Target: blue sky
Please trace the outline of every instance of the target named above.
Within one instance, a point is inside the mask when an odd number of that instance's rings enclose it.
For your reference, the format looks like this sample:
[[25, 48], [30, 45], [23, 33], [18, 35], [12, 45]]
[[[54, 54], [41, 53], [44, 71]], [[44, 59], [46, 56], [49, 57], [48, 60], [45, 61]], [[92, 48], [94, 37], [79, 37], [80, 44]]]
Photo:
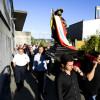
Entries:
[[27, 11], [28, 14], [24, 25], [23, 31], [30, 31], [32, 36], [35, 38], [42, 38], [46, 39], [47, 38], [51, 38], [51, 34], [50, 21], [52, 14], [50, 13], [52, 8], [54, 9], [54, 11], [59, 8], [63, 8], [64, 10], [63, 14], [62, 12], [62, 16], [66, 21], [68, 26], [72, 24], [76, 23], [83, 20], [91, 20], [95, 18], [95, 6], [100, 6], [100, 0], [13, 0], [14, 4], [14, 9], [17, 10]]

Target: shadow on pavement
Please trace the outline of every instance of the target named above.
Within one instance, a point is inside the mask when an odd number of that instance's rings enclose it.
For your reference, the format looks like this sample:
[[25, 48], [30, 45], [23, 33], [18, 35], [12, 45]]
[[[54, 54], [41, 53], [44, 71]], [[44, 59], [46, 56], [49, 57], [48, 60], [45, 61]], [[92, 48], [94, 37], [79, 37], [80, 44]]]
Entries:
[[[56, 95], [55, 88], [53, 80], [51, 80], [47, 75], [46, 82], [46, 93], [41, 95], [43, 96], [41, 97], [42, 99], [41, 100], [57, 100]], [[36, 100], [40, 100], [38, 98], [39, 96], [38, 89], [38, 85], [36, 79], [35, 79], [33, 74], [31, 72], [27, 72], [26, 75], [25, 81], [26, 79], [26, 81], [30, 86], [32, 90], [35, 94], [36, 96]], [[51, 77], [52, 77], [52, 76], [51, 75]]]
[[57, 100], [56, 92], [54, 82], [55, 81], [51, 80], [47, 75], [46, 82], [46, 92], [48, 93], [44, 94], [43, 95], [43, 100]]
[[13, 99], [14, 100], [34, 100], [33, 96], [32, 95], [29, 90], [25, 87], [22, 87], [21, 90], [17, 91], [16, 89]]
[[38, 90], [38, 85], [36, 79], [34, 78], [32, 73], [30, 72], [26, 72], [26, 78], [25, 79], [26, 81], [29, 85], [34, 93], [36, 97], [35, 99], [38, 100], [39, 95]]
[[9, 64], [8, 66], [6, 66], [0, 74], [0, 100], [12, 100], [11, 91], [10, 92], [10, 87], [11, 77], [10, 79], [11, 71]]

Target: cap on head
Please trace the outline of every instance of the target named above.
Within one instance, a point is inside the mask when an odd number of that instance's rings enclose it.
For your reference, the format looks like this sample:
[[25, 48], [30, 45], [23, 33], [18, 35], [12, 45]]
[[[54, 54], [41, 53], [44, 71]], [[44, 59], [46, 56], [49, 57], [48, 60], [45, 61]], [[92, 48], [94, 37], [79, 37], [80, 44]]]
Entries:
[[60, 8], [56, 10], [54, 14], [57, 15], [57, 12], [60, 11], [61, 11], [61, 14], [64, 10], [61, 8]]

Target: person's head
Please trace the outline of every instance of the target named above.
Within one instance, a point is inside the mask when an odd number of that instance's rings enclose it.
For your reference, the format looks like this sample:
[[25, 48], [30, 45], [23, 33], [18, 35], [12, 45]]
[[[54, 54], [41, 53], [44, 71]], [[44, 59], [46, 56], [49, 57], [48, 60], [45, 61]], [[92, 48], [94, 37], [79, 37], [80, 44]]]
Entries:
[[17, 51], [17, 48], [14, 48], [14, 51]]
[[18, 49], [18, 45], [16, 45], [17, 50]]
[[39, 46], [38, 50], [39, 48], [39, 53], [42, 54], [44, 50], [43, 46]]
[[22, 48], [19, 48], [18, 50], [20, 55], [21, 53], [21, 56], [24, 52]]
[[47, 46], [47, 49], [50, 49], [50, 46]]
[[72, 59], [71, 55], [65, 54], [61, 56], [61, 64], [64, 69], [68, 71], [72, 71], [73, 67], [73, 57]]
[[21, 45], [19, 45], [19, 48], [23, 48], [23, 46]]
[[46, 46], [45, 48], [44, 48], [46, 52], [48, 50]]
[[61, 11], [59, 11], [58, 10], [57, 15], [61, 16]]
[[34, 47], [36, 45], [34, 44], [31, 46]]
[[96, 58], [97, 61], [100, 65], [100, 53], [97, 53]]
[[61, 16], [63, 11], [63, 10], [64, 9], [60, 8], [55, 11], [55, 15]]
[[39, 47], [37, 44], [36, 46], [37, 50]]

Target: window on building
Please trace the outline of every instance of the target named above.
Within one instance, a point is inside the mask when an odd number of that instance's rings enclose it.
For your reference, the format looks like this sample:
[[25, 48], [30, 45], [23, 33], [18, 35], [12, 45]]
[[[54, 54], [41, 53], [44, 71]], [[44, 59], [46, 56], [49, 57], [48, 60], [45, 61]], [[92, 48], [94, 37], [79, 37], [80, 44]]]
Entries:
[[12, 9], [10, 7], [10, 0], [7, 0], [7, 3], [8, 9]]
[[100, 18], [100, 6], [97, 6], [96, 9], [96, 18]]
[[97, 18], [100, 18], [100, 9], [97, 9]]

